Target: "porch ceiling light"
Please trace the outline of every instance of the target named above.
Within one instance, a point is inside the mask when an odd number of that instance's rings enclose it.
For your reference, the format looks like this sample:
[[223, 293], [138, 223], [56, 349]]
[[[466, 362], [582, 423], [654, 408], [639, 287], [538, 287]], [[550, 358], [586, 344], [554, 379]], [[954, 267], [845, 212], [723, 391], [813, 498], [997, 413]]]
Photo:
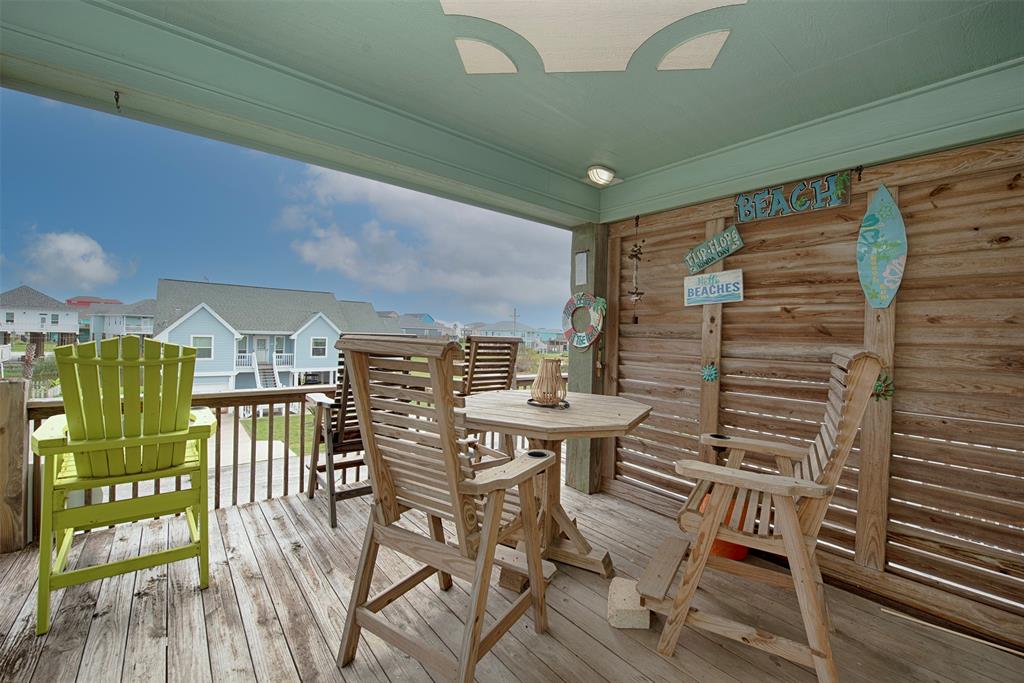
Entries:
[[587, 175], [590, 181], [601, 186], [606, 186], [612, 183], [615, 178], [615, 173], [612, 169], [599, 165], [592, 165], [587, 170]]

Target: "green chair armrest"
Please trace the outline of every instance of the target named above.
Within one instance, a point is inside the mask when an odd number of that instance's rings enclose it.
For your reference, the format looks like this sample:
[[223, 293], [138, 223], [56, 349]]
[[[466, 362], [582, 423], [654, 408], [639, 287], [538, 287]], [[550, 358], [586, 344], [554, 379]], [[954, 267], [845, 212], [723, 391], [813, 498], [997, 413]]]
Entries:
[[59, 449], [67, 444], [67, 417], [63, 414], [48, 417], [31, 435], [31, 451], [37, 455], [47, 455], [57, 452], [61, 452]]
[[212, 437], [216, 429], [217, 421], [212, 409], [203, 407], [204, 408], [194, 408], [190, 413], [189, 436], [202, 437]]

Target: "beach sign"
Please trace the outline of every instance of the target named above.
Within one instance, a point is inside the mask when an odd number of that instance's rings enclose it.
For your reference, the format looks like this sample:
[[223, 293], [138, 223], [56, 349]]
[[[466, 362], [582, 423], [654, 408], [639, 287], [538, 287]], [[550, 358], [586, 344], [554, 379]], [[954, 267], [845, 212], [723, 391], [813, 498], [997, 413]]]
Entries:
[[887, 308], [896, 295], [902, 279], [907, 257], [907, 240], [905, 226], [897, 204], [886, 187], [882, 184], [875, 193], [862, 220], [858, 237], [856, 254], [859, 279], [866, 298], [872, 308]]
[[744, 246], [742, 239], [735, 225], [734, 225], [715, 235], [692, 249], [685, 255], [684, 260], [690, 273], [697, 273], [715, 263], [736, 252]]
[[722, 272], [684, 277], [684, 306], [690, 306], [736, 302], [743, 301], [743, 290], [742, 269], [736, 269]]
[[765, 188], [737, 195], [735, 202], [737, 223], [786, 216], [848, 205], [850, 201], [851, 172], [848, 170], [829, 174], [824, 176]]

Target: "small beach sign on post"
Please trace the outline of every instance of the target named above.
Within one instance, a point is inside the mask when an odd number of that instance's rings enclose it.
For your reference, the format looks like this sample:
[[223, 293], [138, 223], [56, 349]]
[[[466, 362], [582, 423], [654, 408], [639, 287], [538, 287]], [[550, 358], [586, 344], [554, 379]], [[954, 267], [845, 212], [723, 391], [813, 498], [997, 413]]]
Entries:
[[690, 306], [736, 302], [743, 301], [743, 290], [742, 269], [736, 269], [722, 272], [684, 277], [684, 306]]
[[697, 273], [715, 263], [736, 252], [744, 246], [735, 224], [720, 233], [715, 235], [692, 249], [683, 257], [690, 273]]

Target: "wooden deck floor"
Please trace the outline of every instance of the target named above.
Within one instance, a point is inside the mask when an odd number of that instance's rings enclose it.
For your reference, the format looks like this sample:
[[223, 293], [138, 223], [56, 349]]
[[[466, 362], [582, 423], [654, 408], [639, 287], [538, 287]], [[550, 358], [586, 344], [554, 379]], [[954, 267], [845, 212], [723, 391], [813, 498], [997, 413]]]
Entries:
[[[211, 585], [207, 591], [197, 590], [194, 560], [70, 588], [53, 596], [53, 624], [47, 637], [35, 637], [35, 549], [0, 557], [0, 681], [155, 681], [262, 680], [430, 681], [439, 679], [372, 636], [362, 642], [355, 664], [339, 672], [334, 661], [367, 511], [366, 499], [342, 503], [338, 530], [328, 529], [324, 502], [294, 496], [219, 510], [211, 527]], [[595, 575], [562, 566], [549, 591], [550, 634], [537, 636], [527, 614], [479, 664], [478, 681], [813, 681], [810, 671], [746, 647], [686, 629], [674, 659], [656, 655], [657, 631], [620, 631], [608, 627], [605, 618], [607, 582]], [[1000, 650], [893, 616], [865, 599], [828, 586], [830, 606], [837, 628], [833, 641], [844, 681], [1024, 681], [1024, 660]], [[619, 574], [637, 576], [661, 536], [672, 529], [672, 521], [606, 495], [587, 497], [566, 491], [566, 506], [594, 543], [609, 547]], [[719, 575], [698, 595], [697, 606], [736, 618], [757, 619], [763, 628], [803, 639], [793, 594]], [[463, 583], [443, 594], [431, 579], [383, 611], [389, 620], [439, 648], [457, 649], [468, 597]], [[76, 542], [70, 562], [81, 566], [185, 541], [187, 532], [182, 519], [153, 521], [85, 535]], [[383, 550], [378, 561], [377, 589], [414, 568], [408, 559]], [[490, 605], [492, 618], [509, 604], [510, 592], [495, 590]]]

